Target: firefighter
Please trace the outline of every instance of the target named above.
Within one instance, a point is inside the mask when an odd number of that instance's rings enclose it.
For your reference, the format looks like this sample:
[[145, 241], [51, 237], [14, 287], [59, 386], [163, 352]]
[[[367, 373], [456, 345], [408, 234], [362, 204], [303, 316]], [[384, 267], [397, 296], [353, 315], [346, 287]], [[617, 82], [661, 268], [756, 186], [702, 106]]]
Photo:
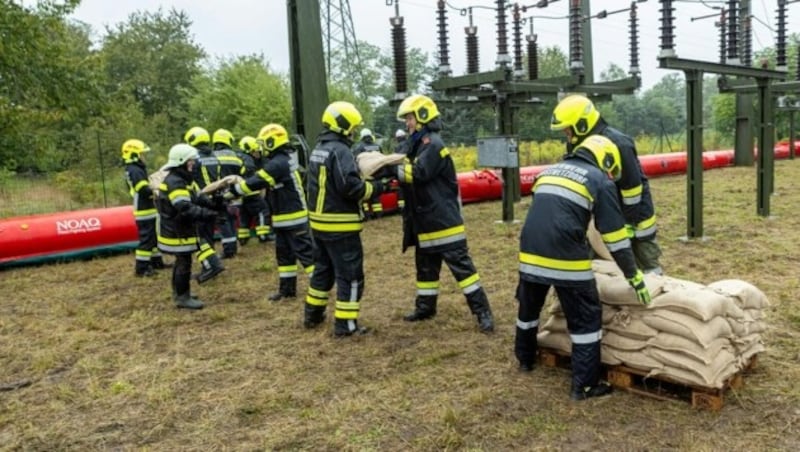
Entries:
[[[403, 154], [407, 154], [408, 134], [404, 129], [400, 128], [396, 130], [394, 138], [394, 153]], [[396, 192], [397, 196], [397, 200], [398, 210], [403, 213], [405, 206], [405, 200], [403, 196], [403, 189]]]
[[[172, 283], [173, 300], [178, 308], [193, 309], [202, 309], [205, 304], [191, 294], [190, 287], [191, 279], [192, 253], [196, 252], [200, 255], [209, 255], [204, 258], [199, 258], [201, 262], [218, 262], [218, 258], [198, 236], [196, 222], [213, 221], [218, 217], [218, 210], [225, 209], [221, 199], [215, 202], [199, 192], [197, 184], [193, 179], [193, 172], [198, 159], [198, 151], [188, 144], [177, 144], [170, 149], [168, 163], [163, 167], [169, 171], [160, 187], [157, 200], [159, 215], [158, 247], [164, 252], [175, 255], [175, 264], [173, 268]], [[205, 280], [212, 278], [224, 270], [221, 266], [212, 264], [213, 272], [208, 274]]]
[[[239, 156], [233, 149], [234, 137], [232, 133], [225, 129], [217, 129], [212, 136], [213, 154], [217, 159], [219, 163], [219, 179], [232, 175], [242, 176], [246, 172], [243, 163]], [[226, 259], [235, 257], [238, 251], [237, 234], [237, 223], [241, 201], [235, 200], [230, 202], [227, 209], [222, 214], [223, 217], [219, 224], [220, 233], [223, 251], [222, 257]]]
[[586, 137], [597, 134], [605, 136], [618, 147], [621, 158], [621, 175], [616, 183], [631, 241], [632, 247], [638, 266], [645, 273], [663, 274], [659, 259], [662, 253], [656, 239], [657, 232], [655, 211], [648, 180], [642, 170], [633, 139], [608, 125], [594, 105], [587, 97], [580, 95], [570, 95], [561, 100], [553, 111], [551, 130], [562, 130], [567, 137], [567, 154], [571, 153]]
[[[381, 147], [375, 141], [375, 137], [369, 128], [363, 128], [360, 133], [360, 139], [353, 148], [353, 154], [356, 159], [360, 153], [367, 152], [381, 152]], [[383, 211], [383, 209], [379, 194], [373, 194], [370, 200], [363, 203], [363, 207], [366, 218], [371, 219], [381, 218]]]
[[148, 177], [144, 153], [149, 152], [150, 148], [142, 141], [137, 139], [128, 139], [122, 146], [121, 154], [125, 167], [125, 177], [129, 192], [133, 199], [133, 211], [138, 232], [139, 242], [135, 252], [135, 275], [141, 277], [155, 276], [154, 269], [162, 269], [166, 267], [161, 254], [157, 247], [156, 232], [156, 221], [157, 213], [154, 202], [153, 193], [149, 185]]
[[[244, 246], [250, 238], [251, 226], [255, 226], [255, 235], [261, 243], [270, 241], [271, 227], [270, 210], [266, 199], [261, 191], [255, 191], [243, 196], [241, 205], [237, 235], [240, 245]], [[239, 156], [245, 169], [243, 177], [248, 178], [255, 175], [257, 171], [263, 168], [260, 148], [255, 137], [245, 136], [239, 142], [240, 151]]]
[[[184, 135], [184, 142], [195, 148], [198, 152], [197, 163], [193, 165], [193, 178], [198, 187], [201, 191], [207, 185], [218, 180], [220, 172], [220, 163], [213, 153], [210, 136], [207, 130], [201, 127], [192, 127]], [[198, 223], [199, 246], [202, 252], [198, 254], [198, 260], [203, 270], [197, 276], [197, 280], [201, 284], [217, 275], [224, 270], [214, 248], [214, 228], [220, 218], [207, 218]]]
[[437, 106], [429, 97], [422, 95], [413, 95], [402, 101], [397, 112], [398, 119], [405, 121], [407, 128], [412, 134], [409, 139], [406, 163], [397, 166], [395, 170], [403, 191], [406, 207], [403, 212], [403, 252], [410, 246], [415, 246], [416, 283], [417, 291], [414, 311], [403, 318], [412, 323], [430, 318], [436, 315], [440, 273], [442, 261], [448, 266], [465, 296], [469, 308], [476, 317], [480, 331], [488, 333], [494, 331], [494, 321], [488, 298], [481, 284], [479, 275], [469, 254], [454, 163], [439, 134], [442, 124]]
[[362, 122], [362, 116], [353, 104], [341, 101], [330, 103], [322, 115], [323, 129], [309, 158], [307, 178], [310, 225], [314, 236], [314, 268], [305, 302], [304, 321], [305, 328], [314, 328], [324, 321], [329, 292], [336, 283], [334, 335], [340, 337], [366, 333], [368, 329], [358, 326], [360, 303], [364, 288], [363, 251], [360, 233], [363, 227], [360, 205], [374, 194], [383, 192], [389, 181], [362, 181], [351, 150], [354, 131]]
[[262, 189], [267, 189], [272, 212], [272, 226], [275, 232], [275, 249], [279, 272], [279, 290], [268, 297], [271, 302], [296, 297], [296, 289], [298, 268], [297, 260], [303, 265], [306, 275], [314, 272], [313, 244], [308, 225], [308, 212], [305, 195], [298, 166], [292, 160], [289, 153], [293, 151], [289, 142], [289, 134], [283, 126], [276, 124], [268, 124], [261, 129], [257, 139], [260, 146], [268, 155], [265, 166], [249, 178], [231, 187], [231, 192], [236, 196], [246, 196]]
[[522, 371], [532, 371], [536, 357], [540, 313], [549, 289], [553, 285], [565, 315], [572, 344], [572, 372], [571, 399], [578, 400], [610, 394], [612, 388], [600, 378], [601, 361], [602, 311], [594, 277], [586, 231], [593, 214], [596, 226], [614, 259], [635, 291], [641, 304], [650, 304], [650, 296], [641, 271], [637, 269], [614, 183], [622, 174], [620, 153], [612, 141], [600, 135], [588, 136], [561, 162], [545, 169], [537, 178], [533, 190], [533, 200], [521, 233], [519, 260], [519, 280], [516, 296], [519, 303], [515, 342], [515, 353]]

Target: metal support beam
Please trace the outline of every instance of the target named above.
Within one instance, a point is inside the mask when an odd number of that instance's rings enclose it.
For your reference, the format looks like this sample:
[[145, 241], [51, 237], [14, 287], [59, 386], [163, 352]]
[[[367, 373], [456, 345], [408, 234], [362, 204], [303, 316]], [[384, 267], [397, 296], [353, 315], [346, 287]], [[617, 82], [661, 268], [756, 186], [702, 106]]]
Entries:
[[758, 101], [760, 105], [759, 112], [758, 137], [757, 182], [757, 214], [761, 216], [766, 217], [770, 215], [770, 199], [774, 186], [774, 130], [772, 101], [769, 80], [765, 78], [757, 78], [758, 90]]
[[701, 238], [703, 234], [703, 182], [702, 147], [703, 143], [702, 122], [702, 102], [703, 72], [699, 70], [685, 70], [687, 89], [686, 93], [687, 125], [687, 238]]
[[[502, 201], [502, 221], [506, 223], [510, 223], [514, 221], [514, 203], [520, 201], [520, 189], [519, 167], [514, 168], [503, 167], [501, 171], [503, 180]], [[513, 136], [514, 132], [512, 109], [510, 100], [504, 94], [498, 93], [496, 103], [497, 130], [500, 135]]]
[[736, 93], [735, 98], [736, 103], [734, 160], [736, 166], [752, 166], [754, 159], [753, 114], [753, 105], [754, 95], [751, 93]]
[[795, 118], [794, 114], [795, 110], [789, 110], [789, 159], [792, 160], [795, 158], [795, 148], [794, 144], [795, 136], [795, 123], [794, 118]]
[[757, 78], [763, 78], [779, 80], [785, 79], [787, 72], [765, 69], [761, 69], [742, 66], [736, 66], [718, 63], [669, 57], [659, 57], [660, 64], [660, 68], [666, 69], [685, 70], [698, 70], [703, 72], [727, 75]]

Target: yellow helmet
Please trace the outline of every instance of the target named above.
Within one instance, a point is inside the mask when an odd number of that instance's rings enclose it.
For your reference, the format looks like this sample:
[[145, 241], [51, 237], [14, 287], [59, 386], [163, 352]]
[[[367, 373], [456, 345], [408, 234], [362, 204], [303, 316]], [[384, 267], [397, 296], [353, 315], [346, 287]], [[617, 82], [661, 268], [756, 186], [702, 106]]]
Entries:
[[239, 148], [243, 150], [248, 153], [252, 153], [260, 151], [259, 145], [255, 137], [249, 136], [244, 136], [239, 142]]
[[438, 108], [432, 99], [423, 95], [412, 95], [403, 100], [397, 110], [397, 118], [402, 121], [404, 120], [406, 115], [412, 112], [418, 124], [426, 124], [440, 115]]
[[196, 146], [200, 144], [210, 144], [210, 137], [209, 132], [205, 129], [201, 127], [193, 127], [185, 133], [183, 138], [184, 142], [192, 146]]
[[212, 144], [224, 144], [230, 148], [233, 148], [234, 137], [232, 133], [226, 129], [217, 129], [212, 136]]
[[622, 170], [620, 153], [618, 148], [611, 140], [604, 136], [600, 135], [591, 135], [585, 139], [577, 146], [576, 150], [583, 148], [589, 151], [593, 156], [599, 168], [606, 172], [616, 181], [620, 179]]
[[143, 141], [136, 139], [129, 139], [122, 144], [121, 154], [122, 158], [125, 163], [130, 163], [138, 161], [141, 153], [148, 152], [151, 150]]
[[269, 153], [289, 142], [289, 136], [287, 131], [282, 125], [272, 123], [264, 126], [259, 132], [257, 140], [261, 147]]
[[581, 95], [570, 95], [561, 100], [555, 108], [553, 112], [550, 128], [555, 131], [570, 128], [572, 129], [572, 138], [569, 140], [574, 144], [578, 142], [580, 137], [587, 135], [594, 127], [600, 119], [600, 114], [590, 99]]
[[324, 127], [334, 132], [345, 136], [349, 136], [353, 133], [354, 129], [362, 123], [362, 115], [352, 103], [341, 101], [337, 101], [330, 104], [325, 110], [322, 116], [322, 123]]

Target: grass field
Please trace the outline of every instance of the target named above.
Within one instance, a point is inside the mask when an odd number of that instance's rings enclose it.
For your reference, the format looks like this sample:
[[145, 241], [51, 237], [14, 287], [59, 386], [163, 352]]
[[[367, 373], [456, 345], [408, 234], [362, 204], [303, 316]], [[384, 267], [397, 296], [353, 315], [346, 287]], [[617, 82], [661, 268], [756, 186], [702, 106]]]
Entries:
[[[218, 279], [193, 290], [208, 304], [201, 312], [178, 311], [171, 305], [168, 273], [148, 280], [134, 279], [132, 254], [90, 261], [0, 271], [0, 450], [415, 450], [800, 450], [800, 291], [797, 264], [800, 253], [800, 190], [800, 162], [778, 161], [771, 219], [756, 216], [756, 169], [734, 168], [705, 172], [705, 239], [686, 241], [686, 179], [681, 175], [651, 180], [660, 219], [660, 242], [664, 250], [663, 265], [669, 275], [704, 283], [729, 278], [746, 279], [769, 296], [767, 348], [742, 389], [729, 393], [721, 412], [695, 411], [686, 403], [662, 402], [623, 392], [601, 399], [575, 403], [568, 399], [569, 371], [542, 367], [529, 374], [518, 374], [512, 349], [516, 313], [517, 249], [520, 224], [499, 224], [501, 202], [466, 205], [464, 210], [471, 252], [493, 305], [498, 330], [491, 336], [480, 334], [451, 275], [443, 269], [439, 316], [417, 325], [403, 322], [401, 316], [411, 309], [414, 292], [413, 254], [400, 254], [400, 217], [394, 216], [366, 223], [364, 234], [366, 285], [361, 322], [374, 330], [367, 336], [339, 340], [332, 337], [332, 322], [313, 332], [302, 329], [302, 300], [269, 304], [264, 297], [278, 285], [272, 245], [249, 244]], [[529, 199], [517, 204], [516, 217], [523, 220]], [[308, 282], [301, 276], [299, 288], [302, 293]]]

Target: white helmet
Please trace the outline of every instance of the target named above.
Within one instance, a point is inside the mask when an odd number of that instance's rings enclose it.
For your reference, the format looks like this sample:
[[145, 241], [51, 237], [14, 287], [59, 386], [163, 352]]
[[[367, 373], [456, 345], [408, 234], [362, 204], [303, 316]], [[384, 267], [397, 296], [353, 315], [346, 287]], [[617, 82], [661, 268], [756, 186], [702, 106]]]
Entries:
[[401, 129], [397, 129], [397, 130], [395, 133], [395, 138], [404, 138], [407, 136], [407, 132], [405, 130]]
[[373, 135], [370, 129], [366, 128], [365, 128], [361, 130], [360, 134], [360, 138], [363, 139], [366, 137], [372, 137]]
[[198, 155], [198, 152], [196, 148], [187, 144], [182, 143], [174, 145], [169, 151], [168, 162], [163, 168], [175, 168], [181, 166], [190, 160], [197, 159]]

